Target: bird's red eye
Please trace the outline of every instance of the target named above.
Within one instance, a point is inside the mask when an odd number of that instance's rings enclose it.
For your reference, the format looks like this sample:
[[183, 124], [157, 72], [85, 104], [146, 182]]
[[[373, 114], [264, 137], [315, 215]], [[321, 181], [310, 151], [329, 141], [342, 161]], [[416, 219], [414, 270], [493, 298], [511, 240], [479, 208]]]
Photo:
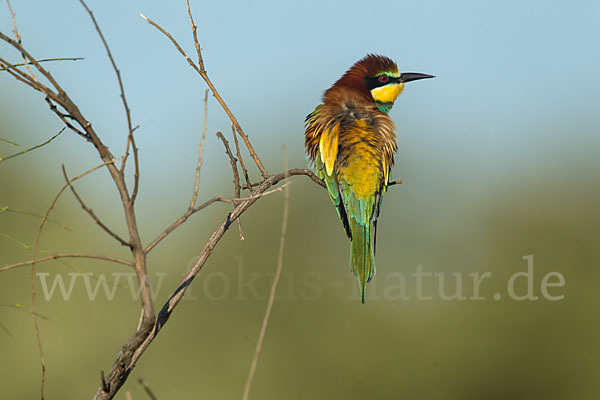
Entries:
[[378, 77], [379, 82], [384, 83], [388, 81], [388, 76], [386, 75], [382, 75]]

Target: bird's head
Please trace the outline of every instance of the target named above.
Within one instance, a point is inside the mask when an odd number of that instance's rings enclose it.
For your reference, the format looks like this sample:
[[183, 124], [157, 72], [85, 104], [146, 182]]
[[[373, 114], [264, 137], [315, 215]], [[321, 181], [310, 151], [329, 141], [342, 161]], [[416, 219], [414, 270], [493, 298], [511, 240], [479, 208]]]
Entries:
[[373, 54], [370, 54], [365, 57], [354, 64], [329, 90], [336, 88], [343, 87], [352, 88], [360, 91], [373, 100], [381, 111], [388, 113], [391, 109], [396, 99], [403, 90], [405, 83], [415, 80], [429, 78], [433, 78], [433, 75], [418, 73], [407, 72], [401, 73], [394, 61], [387, 57]]

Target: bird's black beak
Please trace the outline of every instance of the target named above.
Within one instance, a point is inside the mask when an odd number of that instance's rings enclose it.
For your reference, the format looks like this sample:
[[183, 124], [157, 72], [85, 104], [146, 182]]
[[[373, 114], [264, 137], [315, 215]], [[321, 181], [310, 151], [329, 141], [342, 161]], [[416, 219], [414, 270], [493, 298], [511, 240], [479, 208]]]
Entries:
[[401, 73], [400, 76], [399, 81], [403, 83], [404, 83], [416, 80], [429, 78], [433, 78], [436, 76], [421, 73], [405, 72], [406, 73]]

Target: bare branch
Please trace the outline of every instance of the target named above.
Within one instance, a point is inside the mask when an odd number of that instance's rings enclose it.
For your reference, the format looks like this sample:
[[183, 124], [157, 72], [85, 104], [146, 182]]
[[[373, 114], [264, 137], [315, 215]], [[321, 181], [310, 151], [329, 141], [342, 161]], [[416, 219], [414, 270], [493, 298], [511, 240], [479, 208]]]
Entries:
[[0, 237], [2, 237], [18, 245], [23, 247], [26, 250], [31, 250], [31, 246], [19, 240], [1, 232], [0, 233]]
[[[140, 290], [142, 307], [144, 311], [142, 328], [135, 334], [143, 338], [153, 323], [155, 318], [148, 275], [146, 269], [146, 261], [140, 237], [135, 214], [134, 203], [135, 196], [130, 195], [125, 180], [124, 171], [119, 170], [114, 164], [114, 157], [108, 148], [104, 144], [93, 128], [91, 123], [85, 118], [77, 106], [54, 79], [51, 74], [47, 71], [17, 42], [0, 32], [0, 38], [22, 53], [52, 85], [56, 89], [57, 93], [39, 82], [29, 82], [20, 75], [21, 80], [45, 94], [50, 99], [65, 109], [68, 114], [61, 115], [55, 107], [53, 111], [66, 123], [66, 118], [73, 118], [85, 133], [85, 138], [94, 145], [100, 157], [107, 167], [120, 195], [130, 238], [131, 250], [134, 259], [137, 279]], [[18, 70], [5, 61], [1, 60], [9, 69], [13, 76], [19, 74]], [[129, 117], [128, 124], [130, 137], [133, 131]], [[91, 19], [99, 32], [98, 25], [90, 12]], [[137, 176], [133, 191], [135, 195], [138, 181]], [[80, 0], [85, 9], [89, 12], [89, 8]], [[126, 105], [125, 97], [122, 92], [122, 99]], [[106, 43], [103, 37], [99, 31], [103, 43]], [[133, 140], [134, 155], [136, 151]], [[138, 169], [136, 164], [136, 176]]]
[[229, 146], [229, 144], [221, 132], [217, 132], [216, 135], [223, 142], [226, 152], [226, 153], [229, 158], [233, 173], [233, 181], [235, 189], [235, 198], [239, 198], [241, 193], [241, 188], [239, 178], [239, 173], [237, 167], [237, 159], [233, 155]]
[[[193, 26], [194, 40], [200, 63], [195, 64], [168, 33], [150, 20], [145, 19], [164, 33], [206, 82], [211, 91], [234, 125], [236, 133], [240, 134], [250, 154], [264, 178], [263, 182], [255, 186], [246, 179], [246, 185], [251, 191], [249, 197], [240, 198], [241, 187], [238, 175], [235, 199], [225, 199], [219, 196], [186, 211], [183, 217], [173, 224], [145, 249], [142, 248], [133, 205], [137, 194], [139, 169], [136, 161], [136, 181], [131, 196], [125, 182], [124, 169], [128, 153], [126, 150], [120, 169], [114, 165], [115, 158], [74, 103], [48, 72], [18, 43], [0, 32], [0, 38], [22, 53], [27, 63], [34, 65], [38, 72], [49, 81], [54, 90], [41, 83], [9, 63], [0, 59], [1, 63], [12, 76], [46, 95], [53, 111], [65, 124], [94, 145], [104, 163], [107, 167], [120, 195], [128, 228], [134, 267], [137, 275], [141, 294], [142, 310], [142, 319], [136, 333], [123, 345], [111, 370], [96, 393], [95, 398], [112, 398], [126, 380], [137, 361], [167, 321], [191, 282], [201, 269], [216, 245], [233, 222], [239, 218], [258, 198], [282, 189], [268, 190], [290, 175], [306, 175], [316, 182], [324, 185], [313, 173], [307, 170], [291, 170], [281, 174], [269, 175], [254, 150], [248, 138], [208, 77], [203, 64], [201, 52], [188, 3], [188, 13]], [[154, 312], [146, 268], [146, 253], [191, 215], [217, 201], [233, 202], [234, 207], [210, 238], [186, 275], [185, 279], [162, 309], [158, 319], [154, 319]], [[127, 151], [131, 145], [137, 162], [137, 156], [129, 110], [125, 97], [120, 75], [106, 42], [93, 15], [83, 0], [79, 0], [89, 14], [106, 49], [118, 79], [123, 103], [127, 115], [128, 125], [128, 142]], [[44, 224], [56, 201], [69, 184], [64, 186], [55, 198], [42, 219], [35, 244], [31, 275], [32, 283], [32, 302], [35, 303], [35, 289], [34, 270], [37, 259], [37, 248]], [[34, 320], [44, 375], [45, 368], [37, 320]], [[75, 181], [77, 178], [67, 179], [68, 183]], [[238, 142], [236, 150], [241, 155]]]
[[[10, 12], [13, 26], [13, 32], [18, 43], [21, 44], [22, 40], [20, 34], [19, 34], [16, 22], [16, 17], [11, 5], [10, 0], [6, 0], [8, 8]], [[37, 81], [37, 79], [33, 73], [25, 56], [26, 55], [22, 55], [22, 56], [24, 60], [24, 64], [29, 74], [33, 81]]]
[[[66, 58], [60, 57], [56, 57], [58, 58], [52, 58], [36, 60], [39, 63], [57, 61], [75, 61], [84, 60], [84, 58], [80, 57], [64, 57]], [[14, 64], [13, 67], [25, 66], [28, 63], [20, 63], [18, 64]], [[8, 69], [4, 67], [2, 67], [1, 69], [0, 67], [0, 71], [5, 71]]]
[[0, 272], [5, 271], [16, 268], [50, 260], [54, 260], [62, 258], [78, 258], [95, 259], [109, 261], [133, 267], [133, 263], [132, 262], [113, 257], [101, 255], [88, 254], [78, 253], [56, 253], [49, 256], [36, 259], [13, 264], [9, 264], [4, 266], [5, 267], [0, 268]]
[[192, 30], [194, 42], [196, 48], [198, 59], [198, 65], [201, 71], [205, 71], [205, 69], [202, 55], [200, 46], [197, 37], [197, 27], [194, 22], [190, 7], [189, 0], [186, 0], [187, 10], [190, 21], [192, 26]]
[[105, 48], [108, 56], [116, 75], [120, 91], [120, 95], [126, 115], [128, 134], [125, 154], [121, 166], [120, 171], [123, 172], [125, 168], [126, 162], [129, 152], [130, 144], [133, 150], [135, 167], [134, 180], [134, 187], [131, 196], [130, 201], [133, 205], [138, 192], [139, 180], [139, 167], [138, 150], [135, 144], [133, 132], [134, 132], [131, 117], [130, 110], [126, 99], [123, 85], [119, 69], [117, 67], [108, 45], [96, 20], [92, 12], [83, 0], [79, 1], [88, 13]]
[[0, 162], [2, 162], [20, 155], [27, 153], [44, 146], [49, 143], [61, 134], [65, 129], [66, 128], [62, 128], [59, 132], [46, 141], [40, 144], [34, 146], [18, 153], [10, 155], [6, 157], [0, 157]]
[[0, 58], [0, 64], [2, 67], [1, 71], [6, 71], [10, 74], [16, 79], [26, 84], [31, 87], [35, 90], [42, 91], [40, 88], [41, 84], [35, 81], [28, 75], [24, 72], [17, 68], [16, 69], [17, 64], [14, 65], [9, 62], [1, 57]]
[[[30, 275], [32, 299], [32, 315], [36, 337], [36, 340], [40, 356], [41, 370], [42, 370], [41, 377], [41, 398], [44, 399], [45, 381], [45, 373], [46, 371], [45, 362], [37, 318], [35, 311], [35, 299], [36, 295], [35, 282], [35, 261], [37, 258], [37, 254], [39, 242], [44, 225], [50, 213], [57, 201], [68, 185], [66, 183], [57, 194], [46, 211], [39, 226], [33, 250], [33, 259], [31, 265], [31, 271]], [[79, 175], [71, 180], [72, 182], [106, 165], [106, 162]]]
[[246, 185], [246, 186], [250, 191], [251, 185], [249, 177], [248, 172], [244, 164], [240, 149], [239, 143], [237, 137], [236, 131], [234, 126], [232, 124], [232, 134], [235, 142], [236, 150], [236, 154], [239, 161], [245, 179]]
[[216, 196], [211, 199], [192, 209], [188, 209], [180, 218], [173, 223], [166, 229], [145, 248], [144, 251], [146, 254], [150, 251], [161, 241], [169, 234], [178, 227], [186, 221], [190, 216], [203, 209], [216, 202], [222, 201], [221, 196]]
[[[238, 169], [237, 168], [237, 159], [233, 155], [229, 146], [228, 141], [224, 137], [221, 132], [217, 132], [217, 136], [221, 139], [226, 149], [226, 153], [229, 157], [233, 172], [233, 181], [235, 189], [235, 198], [239, 198], [241, 195], [241, 188]], [[241, 223], [241, 218], [237, 220], [237, 221], [240, 238], [240, 240], [245, 240]], [[234, 206], [236, 203], [234, 199]]]
[[17, 144], [18, 143], [6, 139], [0, 138], [0, 142], [3, 142], [11, 146], [16, 147], [21, 147], [21, 145]]
[[[12, 46], [22, 54], [26, 59], [26, 66], [28, 62], [34, 65], [38, 70], [54, 87], [58, 91], [55, 93], [36, 79], [29, 76], [23, 73], [23, 74], [36, 85], [29, 85], [36, 89], [45, 93], [63, 106], [63, 100], [64, 92], [50, 73], [41, 66], [36, 59], [29, 54], [23, 47], [22, 45], [4, 34], [0, 31], [0, 38]], [[10, 72], [10, 69], [22, 72], [15, 68], [9, 63], [0, 59]]]
[[169, 234], [182, 224], [192, 215], [213, 204], [219, 202], [234, 203], [239, 203], [240, 201], [253, 200], [259, 199], [261, 197], [282, 191], [289, 183], [286, 183], [280, 187], [270, 190], [258, 195], [234, 199], [228, 199], [221, 196], [216, 196], [192, 209], [188, 209], [184, 214], [167, 228], [146, 247], [144, 251], [146, 254], [150, 251]]
[[243, 197], [231, 199], [226, 199], [222, 198], [218, 201], [233, 203], [235, 204], [241, 202], [239, 201], [255, 200], [268, 195], [279, 192], [284, 191], [284, 190], [288, 185], [289, 187], [290, 182], [288, 182], [277, 188], [267, 191], [263, 193], [246, 197]]
[[[24, 215], [33, 216], [41, 219], [42, 215], [29, 211], [22, 210], [14, 208], [10, 208], [7, 206], [5, 206], [0, 208], [0, 214], [5, 212], [9, 212], [16, 213]], [[71, 230], [66, 224], [62, 223], [59, 222], [53, 219], [47, 218], [47, 222], [51, 223], [67, 231], [71, 231]]]
[[[308, 169], [293, 169], [280, 174], [271, 175], [257, 186], [252, 193], [252, 197], [247, 199], [235, 199], [240, 201], [211, 236], [195, 260], [182, 281], [158, 314], [155, 322], [147, 336], [143, 337], [136, 335], [123, 345], [107, 378], [110, 388], [110, 392], [103, 392], [100, 386], [93, 399], [112, 399], [125, 381], [141, 356], [167, 322], [171, 314], [182, 298], [190, 284], [200, 271], [218, 243], [230, 226], [232, 222], [239, 218], [255, 201], [271, 187], [290, 176], [305, 175], [315, 182], [323, 186], [326, 185]], [[158, 237], [162, 240], [167, 234], [162, 234]]]
[[197, 198], [199, 186], [200, 173], [202, 164], [203, 158], [204, 147], [207, 129], [207, 112], [208, 94], [209, 90], [206, 88], [204, 99], [204, 114], [202, 134], [199, 149], [198, 164], [197, 164], [195, 180], [194, 188], [191, 201], [189, 208], [194, 208]]
[[[249, 140], [248, 136], [245, 134], [237, 120], [222, 98], [209, 78], [202, 62], [202, 68], [195, 64], [183, 50], [174, 38], [165, 30], [156, 23], [143, 15], [144, 14], [140, 14], [141, 17], [168, 37], [177, 49], [194, 69], [199, 73], [211, 90], [214, 96], [228, 116], [245, 143], [251, 156], [255, 162], [263, 177], [267, 178], [269, 175], [255, 151]], [[201, 58], [200, 48], [196, 38], [195, 42], [197, 51], [199, 52], [199, 60]]]
[[79, 195], [75, 188], [69, 180], [64, 164], [61, 166], [64, 178], [67, 184], [71, 190], [73, 194], [80, 204], [83, 210], [87, 212], [98, 225], [107, 233], [115, 239], [122, 245], [131, 248], [131, 245], [114, 232], [109, 228], [97, 217], [92, 209], [88, 207]]
[[67, 127], [87, 141], [93, 142], [89, 134], [78, 129], [72, 125], [68, 118], [72, 120], [75, 119], [71, 115], [62, 113], [58, 108], [51, 98], [47, 96], [45, 100], [49, 106], [50, 110], [56, 114]]
[[[276, 272], [273, 280], [267, 305], [257, 343], [242, 397], [243, 400], [248, 400], [249, 394], [264, 340], [274, 301], [277, 288], [280, 280], [283, 264], [283, 258], [289, 211], [290, 193], [289, 187], [285, 189], [284, 198], [284, 202], [280, 240], [278, 258]], [[285, 151], [285, 147], [282, 147], [282, 153], [284, 172], [288, 169], [287, 155]]]

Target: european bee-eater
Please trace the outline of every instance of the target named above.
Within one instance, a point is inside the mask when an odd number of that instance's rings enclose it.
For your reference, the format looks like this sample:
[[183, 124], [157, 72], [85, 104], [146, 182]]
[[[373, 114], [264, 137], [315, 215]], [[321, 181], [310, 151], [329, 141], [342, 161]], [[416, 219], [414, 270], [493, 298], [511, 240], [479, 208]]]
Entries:
[[392, 120], [388, 115], [397, 97], [403, 90], [406, 82], [434, 76], [418, 73], [400, 73], [396, 64], [387, 57], [370, 54], [357, 62], [323, 94], [323, 102], [305, 119], [305, 145], [308, 155], [315, 164], [317, 174], [326, 184], [328, 192], [351, 243], [350, 266], [359, 281], [363, 304], [365, 300], [365, 287], [375, 274], [374, 256], [376, 239], [377, 221], [384, 195], [390, 178], [396, 150], [396, 129]]

